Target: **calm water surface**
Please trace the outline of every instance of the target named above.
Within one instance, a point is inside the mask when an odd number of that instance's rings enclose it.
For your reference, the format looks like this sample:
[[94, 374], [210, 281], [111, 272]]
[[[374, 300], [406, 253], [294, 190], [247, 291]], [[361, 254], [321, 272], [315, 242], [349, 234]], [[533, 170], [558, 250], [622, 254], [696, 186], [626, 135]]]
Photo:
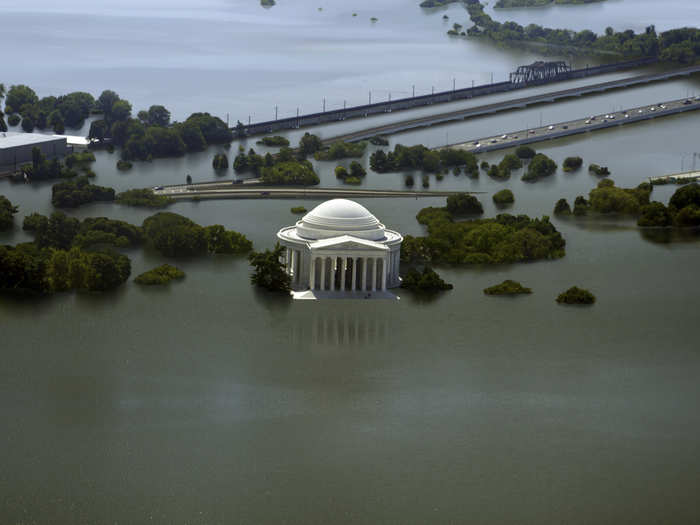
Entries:
[[[188, 278], [168, 288], [150, 291], [130, 283], [109, 295], [61, 294], [41, 302], [0, 299], [0, 523], [690, 523], [700, 521], [699, 377], [698, 327], [700, 242], [656, 243], [627, 220], [553, 221], [567, 240], [567, 257], [557, 261], [483, 268], [439, 268], [456, 289], [427, 301], [402, 292], [396, 302], [337, 301], [292, 303], [251, 288], [246, 260], [225, 257], [178, 261]], [[494, 63], [505, 71], [529, 58], [442, 38], [442, 11], [422, 12], [410, 1], [346, 5], [279, 2], [270, 12], [239, 2], [201, 4], [128, 2], [104, 15], [101, 7], [74, 3], [3, 6], [0, 11], [10, 33], [24, 24], [64, 51], [49, 59], [36, 39], [25, 39], [24, 61], [41, 60], [35, 68], [11, 61], [5, 83], [25, 81], [46, 92], [113, 87], [140, 106], [164, 101], [180, 117], [201, 107], [216, 112], [263, 106], [269, 92], [291, 104], [336, 89], [339, 97], [372, 85], [451, 82], [451, 64], [486, 73]], [[648, 177], [689, 168], [698, 149], [698, 115], [686, 115], [544, 144], [538, 148], [560, 163], [569, 154], [609, 166], [618, 185], [632, 187]], [[546, 122], [678, 97], [700, 89], [697, 77], [525, 110], [391, 137], [393, 143], [437, 145]], [[245, 233], [259, 249], [273, 245], [276, 230], [296, 220], [288, 208], [301, 203], [310, 209], [317, 201], [220, 201], [176, 204], [170, 209], [203, 224], [220, 223]], [[430, 187], [479, 191], [488, 217], [497, 213], [490, 195], [506, 186], [517, 196], [510, 213], [549, 214], [557, 198], [586, 194], [598, 181], [583, 170], [532, 184], [521, 183], [518, 172], [507, 182], [449, 176]], [[116, 172], [116, 157], [100, 151], [95, 167], [98, 183], [120, 189], [180, 182], [188, 172], [197, 180], [211, 180], [213, 148], [202, 154], [138, 164], [128, 173]], [[442, 199], [406, 200], [369, 199], [361, 201], [389, 227], [414, 236], [423, 232], [414, 215], [424, 206], [444, 204]], [[51, 213], [50, 185], [13, 185], [4, 180], [0, 191], [21, 207], [17, 222], [32, 211]], [[559, 308], [553, 298], [573, 283], [591, 289], [599, 299], [593, 308]], [[70, 212], [79, 217], [107, 215], [139, 224], [149, 212], [101, 203]], [[534, 289], [532, 296], [509, 299], [486, 297], [481, 290], [510, 277]], [[166, 260], [153, 251], [129, 251], [135, 275]], [[404, 174], [370, 174], [362, 187], [401, 188]], [[625, 7], [630, 19], [658, 16], [645, 1], [606, 2]], [[316, 163], [324, 186], [336, 185], [332, 163]], [[19, 229], [0, 235], [0, 243], [19, 243], [29, 238]], [[675, 187], [655, 188], [653, 198], [666, 203]], [[233, 42], [228, 47], [212, 45], [226, 34]], [[490, 162], [501, 160], [501, 152], [481, 156]], [[605, 25], [622, 26], [628, 18], [616, 18]], [[103, 60], [107, 49], [113, 49], [114, 62]], [[689, 17], [696, 4], [684, 3]]]

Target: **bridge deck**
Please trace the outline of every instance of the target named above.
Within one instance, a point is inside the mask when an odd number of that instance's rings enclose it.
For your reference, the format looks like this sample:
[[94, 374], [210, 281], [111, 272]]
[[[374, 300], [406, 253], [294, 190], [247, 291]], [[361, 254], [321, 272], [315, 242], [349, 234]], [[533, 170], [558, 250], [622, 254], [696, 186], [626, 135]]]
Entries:
[[383, 125], [324, 139], [323, 143], [328, 144], [338, 141], [345, 141], [349, 142], [369, 139], [374, 136], [392, 134], [419, 128], [431, 126], [464, 119], [516, 109], [521, 109], [531, 105], [549, 102], [571, 97], [575, 97], [622, 88], [689, 75], [700, 72], [700, 65], [660, 73], [650, 74], [574, 88], [521, 98], [460, 110]]
[[526, 130], [521, 130], [461, 143], [450, 146], [476, 153], [498, 150], [528, 144], [604, 129], [686, 112], [700, 110], [700, 97], [695, 97], [671, 101], [657, 105], [636, 107], [606, 115], [596, 115], [579, 119]]

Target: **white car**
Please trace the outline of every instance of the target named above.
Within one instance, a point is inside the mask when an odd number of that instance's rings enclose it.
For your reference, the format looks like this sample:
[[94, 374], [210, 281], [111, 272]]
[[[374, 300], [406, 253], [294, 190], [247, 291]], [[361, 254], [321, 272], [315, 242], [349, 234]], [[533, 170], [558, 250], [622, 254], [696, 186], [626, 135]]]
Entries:
[[652, 111], [655, 111], [656, 108], [653, 106], [649, 108], [651, 112]]
[[158, 191], [163, 190], [163, 187], [161, 186], [157, 186], [153, 188], [154, 191]]
[[552, 125], [551, 124], [548, 128], [548, 130], [554, 130], [554, 126]]
[[666, 106], [662, 104], [663, 105], [658, 106], [662, 109], [666, 109]]
[[585, 121], [585, 124], [591, 124], [591, 120], [589, 119]]
[[614, 114], [610, 114], [609, 117], [609, 119], [613, 120], [615, 119], [615, 115]]
[[625, 113], [624, 116], [624, 118], [629, 118], [629, 114]]
[[638, 113], [642, 114], [640, 113], [643, 113], [643, 111], [644, 110], [640, 109], [639, 108]]
[[501, 136], [501, 139], [507, 139], [507, 135], [505, 134]]

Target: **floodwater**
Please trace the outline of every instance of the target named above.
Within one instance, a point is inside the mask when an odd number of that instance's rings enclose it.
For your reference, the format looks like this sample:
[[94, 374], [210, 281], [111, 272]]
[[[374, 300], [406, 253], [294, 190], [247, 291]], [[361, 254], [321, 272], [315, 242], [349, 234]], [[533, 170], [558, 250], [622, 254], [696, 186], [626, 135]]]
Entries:
[[[60, 294], [41, 302], [0, 298], [0, 523], [489, 523], [692, 523], [700, 521], [699, 387], [700, 361], [697, 339], [699, 241], [691, 235], [676, 242], [660, 242], [625, 219], [553, 220], [567, 241], [567, 256], [556, 261], [494, 267], [438, 268], [455, 289], [428, 300], [399, 291], [400, 301], [290, 302], [252, 288], [246, 259], [221, 257], [176, 261], [188, 278], [165, 289], [144, 289], [130, 283], [106, 295]], [[63, 51], [29, 69], [42, 45], [25, 38], [20, 60], [6, 63], [5, 85], [22, 81], [49, 92], [112, 87], [141, 107], [164, 101], [179, 117], [200, 108], [223, 114], [255, 106], [271, 92], [290, 103], [317, 96], [333, 85], [342, 98], [367, 84], [451, 82], [457, 56], [466, 68], [484, 72], [497, 63], [505, 72], [530, 59], [443, 36], [442, 13], [459, 14], [460, 6], [428, 14], [409, 2], [357, 2], [351, 7], [280, 0], [270, 11], [237, 2], [213, 2], [194, 9], [184, 3], [128, 2], [102, 16], [102, 8], [74, 3], [2, 7], [0, 15], [11, 33], [23, 22]], [[698, 116], [693, 113], [541, 144], [537, 147], [560, 163], [571, 154], [609, 167], [618, 186], [633, 186], [652, 176], [691, 168], [698, 156]], [[700, 81], [693, 77], [472, 120], [391, 137], [392, 143], [436, 145], [523, 127], [577, 116], [700, 93]], [[297, 219], [288, 210], [299, 203], [310, 209], [317, 200], [179, 202], [170, 208], [202, 224], [219, 223], [247, 234], [259, 249], [272, 246], [277, 230]], [[497, 213], [490, 196], [505, 186], [516, 193], [510, 213], [550, 214], [556, 199], [588, 193], [598, 180], [584, 170], [525, 185], [516, 173], [506, 182], [449, 175], [431, 188], [479, 191], [487, 217]], [[187, 172], [197, 181], [215, 179], [210, 162], [217, 148], [199, 154], [138, 164], [127, 174], [115, 170], [116, 155], [97, 153], [97, 183], [121, 189], [182, 182]], [[424, 206], [442, 206], [443, 199], [366, 199], [361, 201], [390, 228], [416, 236], [423, 232], [414, 215]], [[50, 184], [24, 185], [0, 181], [0, 192], [20, 207], [15, 231], [0, 235], [0, 244], [29, 240], [19, 226], [25, 214], [51, 212]], [[148, 211], [98, 203], [70, 212], [78, 217], [107, 216], [140, 224]], [[558, 307], [553, 298], [572, 284], [593, 290], [599, 301], [590, 308]], [[532, 296], [511, 299], [486, 297], [481, 290], [508, 277], [534, 289]], [[167, 261], [152, 250], [130, 250], [134, 275]], [[402, 188], [403, 174], [369, 174], [362, 188]], [[324, 186], [336, 185], [332, 163], [316, 163]], [[272, 57], [288, 53], [289, 71], [274, 71]], [[235, 45], [212, 49], [226, 26]], [[675, 187], [659, 187], [652, 197], [666, 203]], [[623, 1], [636, 19], [644, 2]], [[358, 12], [357, 38], [350, 39], [353, 10]], [[506, 151], [482, 155], [488, 162], [498, 161]], [[252, 63], [243, 75], [235, 70], [245, 59]], [[101, 54], [113, 47], [113, 65]], [[257, 39], [243, 47], [244, 33]], [[262, 37], [260, 23], [273, 28]], [[686, 1], [688, 17], [696, 6]]]

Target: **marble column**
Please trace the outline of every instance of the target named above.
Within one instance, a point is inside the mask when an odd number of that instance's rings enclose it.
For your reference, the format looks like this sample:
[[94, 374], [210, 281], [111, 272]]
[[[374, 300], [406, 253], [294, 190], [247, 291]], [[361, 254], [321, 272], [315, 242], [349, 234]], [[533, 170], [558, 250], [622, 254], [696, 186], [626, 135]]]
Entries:
[[388, 265], [389, 257], [385, 257], [382, 264], [383, 268], [382, 277], [382, 291], [386, 291], [387, 287]]
[[351, 257], [352, 265], [352, 278], [351, 289], [353, 292], [356, 291], [357, 265], [357, 258], [353, 257], [352, 259]]
[[314, 290], [315, 288], [315, 276], [316, 262], [316, 258], [312, 256], [310, 260], [310, 277], [309, 286], [310, 290]]
[[371, 291], [375, 292], [377, 288], [377, 279], [379, 264], [379, 258], [374, 258], [374, 263], [372, 279], [372, 284]]
[[334, 291], [335, 289], [335, 275], [337, 262], [337, 258], [335, 256], [331, 258], [330, 271], [330, 291]]
[[369, 259], [369, 258], [365, 257], [363, 258], [362, 259], [362, 290], [363, 292], [367, 290], [367, 267]]
[[326, 288], [326, 257], [323, 257], [321, 261], [321, 277], [320, 290], [324, 291]]
[[341, 260], [341, 266], [340, 270], [341, 272], [340, 281], [340, 285], [339, 290], [341, 291], [345, 291], [346, 272], [347, 268], [347, 257], [342, 257]]

